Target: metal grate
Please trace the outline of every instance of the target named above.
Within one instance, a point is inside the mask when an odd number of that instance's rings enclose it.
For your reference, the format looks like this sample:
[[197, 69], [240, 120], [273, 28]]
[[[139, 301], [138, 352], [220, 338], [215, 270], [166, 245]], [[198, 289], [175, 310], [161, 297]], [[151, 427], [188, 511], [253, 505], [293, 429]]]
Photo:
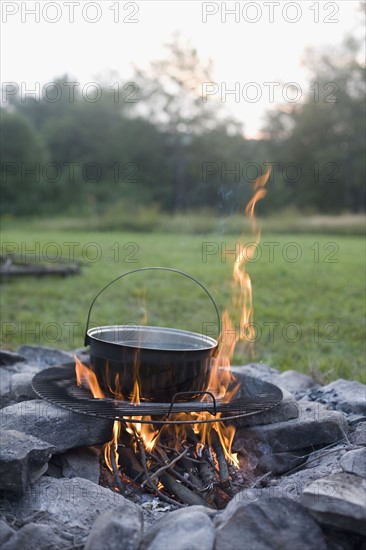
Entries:
[[[76, 386], [75, 366], [73, 362], [55, 367], [51, 367], [36, 374], [32, 382], [33, 389], [38, 396], [55, 405], [79, 413], [115, 420], [146, 423], [151, 423], [151, 420], [136, 418], [150, 416], [155, 424], [184, 424], [229, 421], [233, 419], [256, 414], [272, 408], [282, 401], [282, 391], [271, 383], [245, 375], [240, 377], [242, 381], [241, 385], [237, 393], [230, 403], [225, 403], [208, 395], [202, 400], [194, 399], [184, 402], [174, 402], [174, 397], [170, 403], [142, 402], [137, 405], [110, 397], [99, 399], [93, 398], [89, 390]], [[192, 420], [181, 420], [173, 419], [172, 416], [177, 413], [191, 413], [193, 412], [209, 412], [213, 417], [202, 421]]]

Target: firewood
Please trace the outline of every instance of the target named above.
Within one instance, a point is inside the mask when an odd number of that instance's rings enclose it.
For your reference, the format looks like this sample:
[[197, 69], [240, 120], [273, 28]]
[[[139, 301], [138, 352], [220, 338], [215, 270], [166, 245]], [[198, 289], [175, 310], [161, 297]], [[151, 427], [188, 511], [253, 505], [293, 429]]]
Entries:
[[216, 454], [217, 461], [219, 466], [219, 474], [221, 487], [225, 488], [230, 487], [230, 478], [228, 464], [226, 460], [223, 448], [216, 430], [213, 429], [211, 432], [211, 440], [213, 448]]
[[161, 482], [167, 490], [186, 504], [191, 505], [202, 505], [208, 507], [214, 508], [214, 506], [192, 491], [182, 484], [177, 482], [171, 475], [164, 471], [159, 477]]

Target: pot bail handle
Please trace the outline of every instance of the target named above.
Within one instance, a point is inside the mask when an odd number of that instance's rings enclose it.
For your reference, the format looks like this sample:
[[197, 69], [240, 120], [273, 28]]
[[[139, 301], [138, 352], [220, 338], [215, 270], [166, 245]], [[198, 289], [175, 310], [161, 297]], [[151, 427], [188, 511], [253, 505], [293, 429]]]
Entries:
[[218, 337], [221, 332], [221, 321], [219, 311], [216, 303], [214, 299], [208, 289], [197, 279], [193, 276], [187, 273], [182, 271], [175, 268], [154, 266], [155, 267], [148, 267], [138, 268], [130, 271], [118, 276], [110, 282], [103, 288], [99, 292], [95, 297], [92, 302], [89, 308], [87, 319], [84, 341], [85, 346], [89, 345], [90, 339], [88, 333], [89, 324], [90, 320], [91, 312], [94, 305], [99, 296], [109, 287], [117, 281], [123, 278], [128, 275], [139, 272], [150, 270], [161, 270], [165, 271], [174, 272], [184, 276], [190, 279], [202, 288], [207, 295], [211, 301], [214, 307], [217, 316], [218, 324]]

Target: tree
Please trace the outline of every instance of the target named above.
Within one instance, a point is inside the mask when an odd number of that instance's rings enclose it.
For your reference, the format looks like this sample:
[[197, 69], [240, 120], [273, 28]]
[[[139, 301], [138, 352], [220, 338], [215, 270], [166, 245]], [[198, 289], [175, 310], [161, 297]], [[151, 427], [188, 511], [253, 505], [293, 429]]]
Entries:
[[360, 56], [361, 46], [360, 41], [347, 37], [338, 51], [331, 50], [320, 53], [308, 50], [306, 62], [312, 76], [312, 83], [311, 91], [304, 101], [290, 109], [288, 105], [281, 107], [267, 117], [267, 134], [272, 143], [275, 158], [282, 163], [296, 163], [302, 172], [301, 177], [288, 189], [287, 200], [294, 203], [300, 208], [312, 208], [320, 211], [337, 212], [344, 210], [363, 210], [365, 206], [365, 168], [363, 158], [363, 153], [365, 146], [365, 65]]
[[46, 190], [42, 176], [42, 169], [47, 158], [47, 153], [41, 137], [30, 121], [23, 114], [16, 112], [10, 112], [4, 109], [0, 109], [1, 163], [1, 209], [2, 213], [18, 215], [32, 214], [38, 210], [43, 195]]
[[214, 130], [219, 125], [230, 124], [237, 132], [240, 126], [232, 121], [225, 120], [220, 114], [220, 103], [204, 102], [202, 98], [202, 85], [212, 81], [211, 71], [213, 66], [211, 62], [203, 63], [198, 56], [197, 50], [188, 43], [182, 45], [179, 35], [175, 35], [170, 43], [166, 45], [167, 51], [167, 57], [161, 60], [153, 61], [147, 71], [136, 69], [136, 79], [140, 87], [141, 111], [165, 133], [167, 153], [174, 172], [174, 186], [170, 205], [172, 209], [183, 209], [185, 205], [187, 178], [187, 150], [192, 143], [195, 136]]

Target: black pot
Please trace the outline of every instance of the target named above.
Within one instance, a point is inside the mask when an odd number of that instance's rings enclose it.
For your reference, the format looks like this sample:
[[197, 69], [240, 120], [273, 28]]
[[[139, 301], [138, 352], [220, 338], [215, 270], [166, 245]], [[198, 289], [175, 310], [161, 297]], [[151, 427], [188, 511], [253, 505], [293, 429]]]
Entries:
[[166, 402], [171, 400], [175, 393], [192, 391], [197, 392], [206, 389], [210, 367], [210, 360], [217, 348], [217, 341], [196, 333], [175, 329], [145, 326], [126, 327], [120, 326], [106, 326], [92, 329], [87, 332], [90, 345], [90, 367], [96, 375], [99, 384], [103, 390], [121, 394], [127, 399], [131, 399], [136, 378], [139, 383], [140, 399]]
[[[177, 392], [200, 392], [207, 389], [211, 359], [215, 353], [218, 345], [216, 340], [205, 335], [178, 329], [148, 326], [115, 325], [90, 328], [86, 333], [84, 345], [90, 345], [90, 367], [96, 375], [100, 387], [106, 392], [122, 395], [126, 399], [131, 400], [137, 379], [139, 384], [139, 396], [141, 400], [169, 402]], [[112, 281], [108, 286], [128, 274], [149, 269], [159, 269], [176, 272], [192, 279], [203, 288], [213, 302], [219, 321], [218, 330], [220, 330], [220, 320], [217, 307], [207, 289], [198, 281], [188, 274], [169, 268], [142, 268], [127, 273]], [[102, 289], [91, 304], [88, 319], [89, 324], [91, 310]], [[188, 400], [183, 395], [181, 401]]]

